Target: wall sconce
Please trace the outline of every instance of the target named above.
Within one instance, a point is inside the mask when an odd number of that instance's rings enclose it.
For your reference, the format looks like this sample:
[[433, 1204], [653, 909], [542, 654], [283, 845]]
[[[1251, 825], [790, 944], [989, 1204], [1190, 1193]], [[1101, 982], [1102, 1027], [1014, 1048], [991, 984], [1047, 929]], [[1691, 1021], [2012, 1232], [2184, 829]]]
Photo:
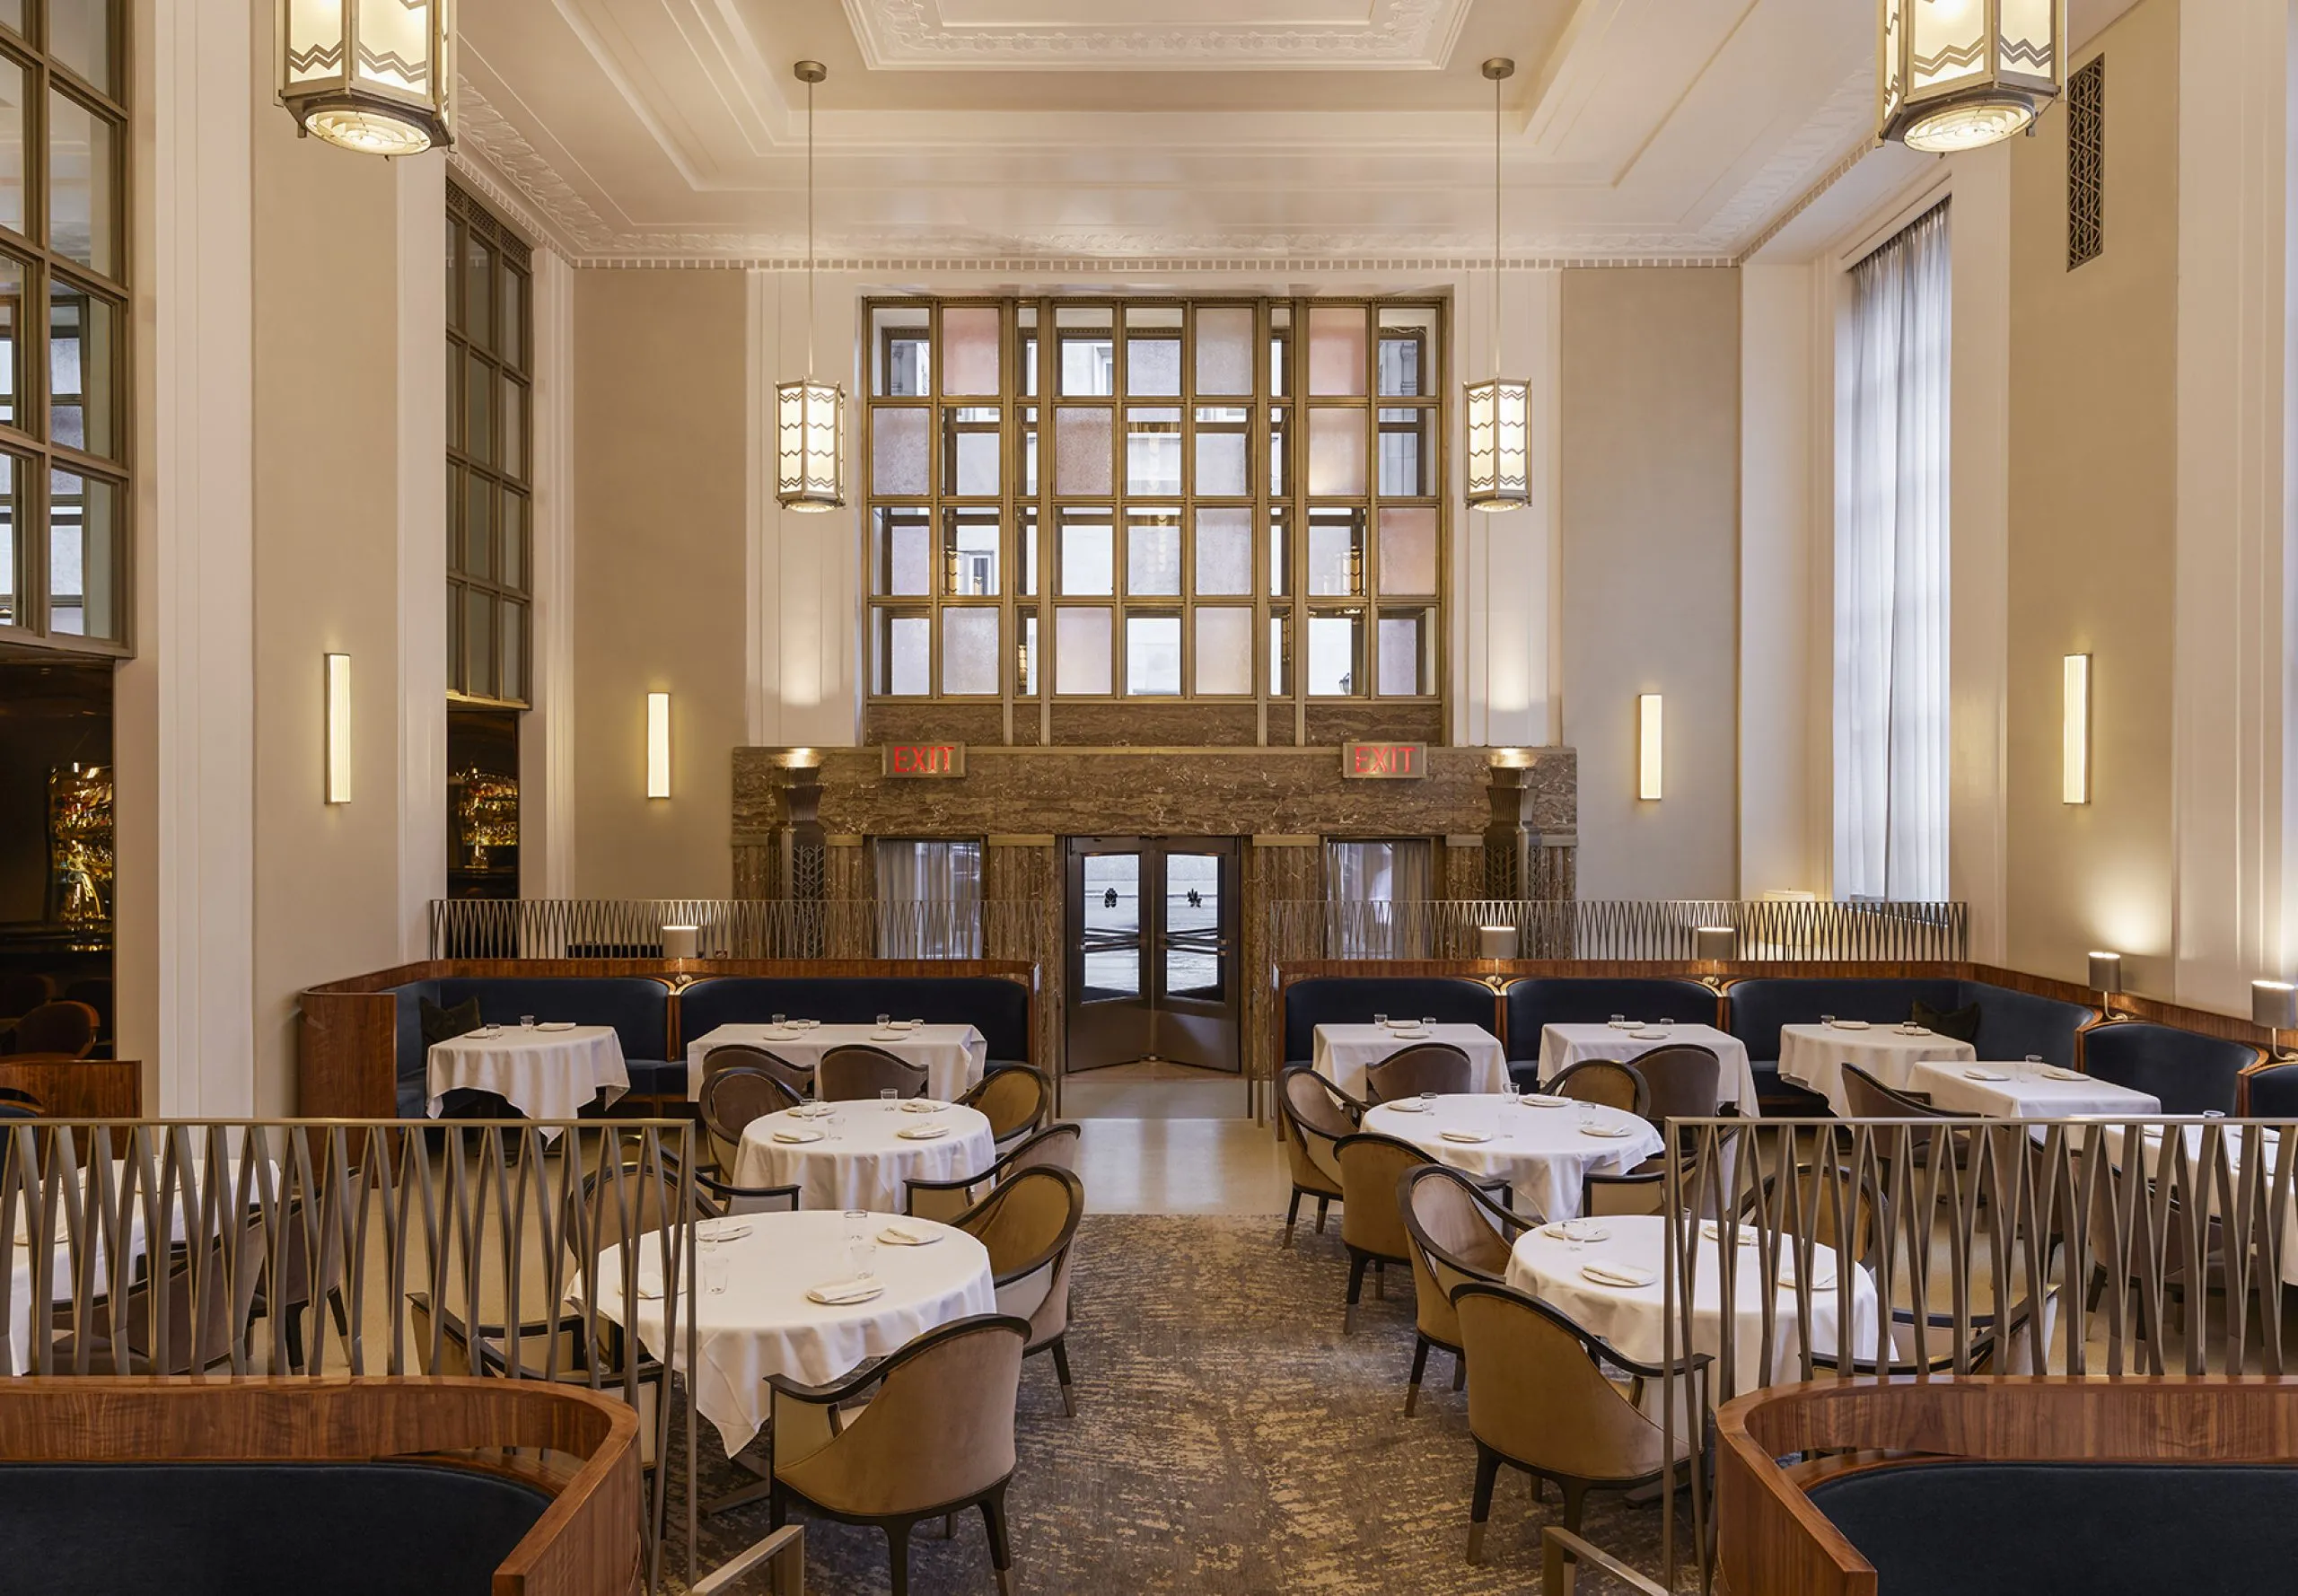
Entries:
[[1658, 694], [1644, 694], [1638, 697], [1638, 799], [1644, 801], [1659, 801], [1662, 795], [1662, 697]]
[[2298, 1029], [2298, 986], [2282, 980], [2256, 980], [2251, 984], [2252, 1022], [2272, 1032], [2269, 1049], [2270, 1056], [2276, 1063], [2288, 1061], [2298, 1055], [2286, 1054], [2280, 1048], [2279, 1035], [2285, 1030]]
[[646, 796], [650, 799], [668, 799], [671, 795], [671, 752], [670, 723], [671, 695], [667, 692], [649, 692], [646, 702]]
[[348, 653], [330, 653], [325, 654], [325, 763], [324, 802], [329, 804], [347, 803], [351, 798], [352, 756], [351, 662]]
[[2112, 998], [2123, 989], [2122, 957], [2118, 952], [2093, 951], [2088, 956], [2089, 985], [2101, 995], [2101, 1005], [2107, 1021], [2120, 1018], [2112, 1010]]
[[2063, 734], [2063, 802], [2069, 804], [2087, 804], [2090, 801], [2090, 743], [2091, 655], [2071, 653], [2064, 658]]

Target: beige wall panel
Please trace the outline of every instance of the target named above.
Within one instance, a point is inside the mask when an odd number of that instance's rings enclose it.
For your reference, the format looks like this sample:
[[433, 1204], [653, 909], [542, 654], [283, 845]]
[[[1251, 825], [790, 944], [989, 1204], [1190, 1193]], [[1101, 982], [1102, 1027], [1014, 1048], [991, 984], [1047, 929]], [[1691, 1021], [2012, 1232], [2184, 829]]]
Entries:
[[[1740, 276], [1734, 269], [1583, 269], [1564, 273], [1561, 309], [1561, 414], [1563, 741], [1579, 751], [1579, 895], [1588, 899], [1729, 897], [1734, 893]], [[1636, 697], [1652, 691], [1665, 698], [1664, 798], [1653, 803], [1636, 799]]]
[[[2009, 964], [2038, 974], [2081, 979], [2090, 948], [2119, 949], [2134, 989], [2169, 991], [2174, 840], [2172, 652], [2178, 197], [2176, 8], [2160, 0], [2136, 7], [2095, 41], [2107, 54], [2106, 250], [2072, 273], [2066, 262], [2066, 116], [2055, 111], [2013, 147], [2006, 894]], [[2093, 653], [2092, 802], [2078, 806], [2061, 802], [2062, 657]]]
[[[575, 896], [719, 896], [730, 890], [731, 750], [745, 740], [746, 284], [740, 272], [600, 269], [575, 274], [574, 623]], [[645, 795], [645, 695], [671, 693], [672, 797], [649, 801]]]

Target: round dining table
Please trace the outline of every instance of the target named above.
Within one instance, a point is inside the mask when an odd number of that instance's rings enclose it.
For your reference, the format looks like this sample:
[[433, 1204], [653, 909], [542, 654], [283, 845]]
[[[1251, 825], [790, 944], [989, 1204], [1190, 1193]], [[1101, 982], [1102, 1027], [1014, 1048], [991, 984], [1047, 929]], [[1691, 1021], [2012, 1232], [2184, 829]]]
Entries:
[[1574, 1101], [1528, 1101], [1511, 1094], [1477, 1093], [1402, 1100], [1376, 1106], [1364, 1115], [1363, 1130], [1402, 1139], [1436, 1160], [1482, 1179], [1507, 1179], [1518, 1214], [1549, 1220], [1571, 1218], [1581, 1211], [1583, 1179], [1589, 1174], [1623, 1174], [1663, 1149], [1663, 1139], [1645, 1119], [1624, 1110]]
[[1837, 1118], [1851, 1117], [1841, 1071], [1845, 1064], [1854, 1065], [1893, 1090], [1908, 1090], [1912, 1068], [1917, 1063], [1934, 1061], [1969, 1064], [1978, 1060], [1973, 1045], [1911, 1024], [1890, 1025], [1843, 1021], [1831, 1022], [1785, 1024], [1780, 1028], [1777, 1071], [1783, 1080], [1824, 1095]]
[[[610, 1026], [553, 1022], [534, 1026], [487, 1026], [432, 1045], [426, 1055], [427, 1114], [441, 1117], [448, 1092], [461, 1088], [500, 1095], [527, 1118], [548, 1121], [571, 1120], [596, 1100], [610, 1104], [628, 1092], [629, 1078], [618, 1032]], [[556, 1137], [555, 1127], [545, 1131], [546, 1137]]]
[[[945, 1225], [876, 1211], [852, 1222], [843, 1212], [798, 1212], [728, 1216], [697, 1222], [695, 1276], [697, 1291], [696, 1408], [715, 1426], [728, 1457], [748, 1446], [771, 1418], [770, 1374], [817, 1384], [838, 1379], [871, 1357], [886, 1355], [939, 1324], [996, 1310], [988, 1252], [975, 1237]], [[599, 1314], [632, 1330], [648, 1351], [685, 1372], [688, 1321], [681, 1313], [674, 1335], [667, 1335], [660, 1246], [650, 1237], [639, 1242], [635, 1312], [625, 1302], [619, 1247], [599, 1254]], [[841, 1297], [858, 1277], [857, 1263], [880, 1289], [865, 1300], [818, 1302], [809, 1293]], [[924, 1244], [900, 1244], [891, 1237], [925, 1237]]]
[[874, 1100], [807, 1104], [755, 1118], [744, 1129], [736, 1162], [735, 1183], [747, 1188], [797, 1186], [801, 1209], [907, 1209], [906, 1183], [911, 1179], [943, 1181], [971, 1179], [987, 1171], [997, 1157], [993, 1129], [987, 1117], [972, 1107], [914, 1098], [895, 1105]]

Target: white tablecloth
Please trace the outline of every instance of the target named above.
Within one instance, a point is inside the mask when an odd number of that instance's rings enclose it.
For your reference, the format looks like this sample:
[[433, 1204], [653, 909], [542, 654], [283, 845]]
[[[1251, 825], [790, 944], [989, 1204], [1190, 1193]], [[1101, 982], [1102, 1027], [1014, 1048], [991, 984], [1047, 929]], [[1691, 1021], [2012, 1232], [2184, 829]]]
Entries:
[[[1377, 1105], [1365, 1114], [1363, 1129], [1408, 1141], [1440, 1162], [1481, 1179], [1506, 1179], [1513, 1190], [1517, 1213], [1552, 1220], [1572, 1217], [1581, 1211], [1583, 1179], [1588, 1173], [1623, 1174], [1662, 1149], [1662, 1137], [1649, 1123], [1632, 1114], [1595, 1105], [1528, 1108], [1512, 1095], [1483, 1094], [1438, 1097], [1432, 1111], [1413, 1111], [1390, 1104]], [[1627, 1128], [1627, 1136], [1604, 1138], [1583, 1131], [1583, 1107], [1596, 1123]], [[1493, 1139], [1478, 1144], [1460, 1144], [1443, 1138], [1447, 1129], [1486, 1132]]]
[[1910, 1034], [1891, 1025], [1873, 1025], [1862, 1030], [1815, 1023], [1783, 1025], [1777, 1070], [1782, 1079], [1824, 1094], [1837, 1116], [1848, 1117], [1848, 1102], [1842, 1083], [1841, 1065], [1852, 1063], [1896, 1091], [1907, 1088], [1914, 1065], [1926, 1060], [1976, 1063], [1976, 1049], [1969, 1044], [1925, 1030]]
[[[736, 1183], [748, 1187], [798, 1186], [802, 1209], [876, 1209], [899, 1213], [905, 1209], [905, 1182], [909, 1179], [949, 1180], [973, 1177], [987, 1170], [997, 1157], [990, 1121], [977, 1109], [955, 1104], [930, 1115], [871, 1101], [838, 1103], [827, 1117], [804, 1117], [803, 1110], [785, 1110], [753, 1120], [743, 1131], [735, 1172]], [[930, 1126], [946, 1127], [947, 1134], [935, 1140], [909, 1140], [899, 1133]], [[776, 1141], [776, 1134], [821, 1133], [823, 1140], [799, 1144]]]
[[[696, 1262], [701, 1302], [697, 1330], [697, 1409], [715, 1425], [729, 1457], [748, 1445], [771, 1416], [771, 1394], [765, 1379], [776, 1372], [807, 1383], [825, 1383], [945, 1322], [996, 1311], [996, 1293], [986, 1248], [968, 1234], [923, 1220], [901, 1219], [904, 1226], [930, 1228], [943, 1239], [918, 1248], [873, 1241], [897, 1216], [875, 1212], [864, 1221], [873, 1269], [887, 1289], [869, 1302], [829, 1307], [808, 1300], [809, 1288], [852, 1277], [846, 1220], [836, 1211], [733, 1216], [698, 1223], [697, 1235], [748, 1231], [733, 1239], [705, 1244]], [[681, 1314], [674, 1350], [666, 1348], [657, 1241], [640, 1242], [640, 1297], [634, 1328], [641, 1342], [658, 1357], [671, 1353], [674, 1368], [684, 1372], [687, 1322]], [[600, 1314], [625, 1324], [618, 1248], [600, 1254]], [[724, 1255], [724, 1290], [711, 1291], [712, 1254]]]
[[1718, 1055], [1720, 1101], [1734, 1104], [1740, 1116], [1752, 1118], [1759, 1114], [1756, 1084], [1745, 1045], [1737, 1038], [1709, 1025], [1696, 1023], [1627, 1030], [1603, 1022], [1548, 1024], [1542, 1028], [1538, 1077], [1546, 1083], [1574, 1063], [1600, 1058], [1627, 1063], [1656, 1048], [1688, 1044], [1707, 1048]]
[[[2022, 1062], [1948, 1063], [1925, 1060], [1910, 1065], [1908, 1085], [1929, 1095], [1935, 1107], [1953, 1112], [1979, 1114], [1993, 1118], [2063, 1118], [2092, 1115], [2153, 1117], [2162, 1111], [2157, 1097], [2082, 1074], [2071, 1081], [2058, 1080]], [[1975, 1070], [2011, 1077], [1995, 1083], [1973, 1079], [1967, 1072]]]
[[[1589, 1223], [1608, 1228], [1609, 1238], [1574, 1249], [1570, 1241], [1531, 1230], [1517, 1240], [1506, 1274], [1506, 1284], [1546, 1302], [1631, 1359], [1655, 1366], [1666, 1355], [1664, 1301], [1665, 1221], [1658, 1215], [1608, 1216]], [[1742, 1245], [1734, 1290], [1733, 1365], [1741, 1395], [1771, 1382], [1761, 1358], [1765, 1295], [1775, 1297], [1772, 1375], [1783, 1381], [1801, 1379], [1801, 1351], [1795, 1290], [1768, 1283], [1756, 1266], [1756, 1247]], [[1719, 1243], [1702, 1239], [1697, 1269], [1692, 1351], [1720, 1358], [1722, 1350]], [[1814, 1289], [1811, 1292], [1812, 1349], [1819, 1355], [1833, 1355], [1837, 1348], [1838, 1302], [1832, 1250], [1814, 1247]], [[1848, 1356], [1872, 1360], [1875, 1351], [1877, 1301], [1873, 1277], [1860, 1267], [1852, 1284], [1854, 1319]], [[1640, 1266], [1655, 1277], [1649, 1286], [1627, 1288], [1590, 1280], [1583, 1267], [1599, 1260]], [[1645, 1392], [1646, 1408], [1656, 1419], [1662, 1412], [1657, 1381]], [[1710, 1399], [1722, 1395], [1721, 1367], [1710, 1369]], [[1790, 1242], [1782, 1240], [1779, 1257], [1785, 1264]], [[1685, 1351], [1679, 1329], [1678, 1356]]]
[[1501, 1092], [1511, 1087], [1504, 1050], [1496, 1038], [1480, 1027], [1466, 1024], [1437, 1024], [1420, 1036], [1399, 1037], [1391, 1028], [1368, 1024], [1319, 1025], [1314, 1029], [1313, 1067], [1350, 1095], [1360, 1099], [1365, 1097], [1364, 1074], [1367, 1068], [1408, 1048], [1434, 1041], [1461, 1048], [1469, 1057], [1473, 1090], [1479, 1092]]
[[508, 1026], [471, 1032], [433, 1045], [427, 1054], [428, 1115], [440, 1117], [447, 1092], [458, 1089], [487, 1091], [502, 1096], [528, 1118], [568, 1121], [596, 1099], [610, 1103], [628, 1091], [628, 1075], [617, 1032], [610, 1026], [578, 1025], [564, 1030]]
[[764, 1048], [799, 1068], [816, 1069], [824, 1053], [838, 1046], [866, 1045], [926, 1066], [926, 1095], [946, 1101], [960, 1097], [983, 1077], [988, 1056], [985, 1035], [971, 1025], [928, 1024], [892, 1036], [879, 1033], [874, 1025], [818, 1025], [803, 1030], [776, 1028], [769, 1024], [724, 1024], [689, 1043], [689, 1097], [698, 1100], [704, 1077], [704, 1057], [714, 1048], [737, 1043]]

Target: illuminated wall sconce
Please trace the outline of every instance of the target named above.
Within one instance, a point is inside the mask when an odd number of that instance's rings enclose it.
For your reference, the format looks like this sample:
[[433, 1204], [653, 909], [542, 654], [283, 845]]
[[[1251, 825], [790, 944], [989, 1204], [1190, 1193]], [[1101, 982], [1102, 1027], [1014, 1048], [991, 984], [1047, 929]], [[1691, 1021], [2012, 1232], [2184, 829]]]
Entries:
[[352, 776], [351, 662], [348, 653], [330, 653], [325, 654], [325, 768], [324, 802], [329, 804], [346, 803], [351, 800]]
[[1662, 795], [1662, 697], [1658, 694], [1644, 694], [1638, 698], [1638, 799], [1644, 801], [1659, 801]]
[[1504, 961], [1517, 959], [1520, 943], [1518, 928], [1513, 925], [1483, 925], [1478, 928], [1478, 956], [1486, 960]]
[[2091, 655], [2072, 653], [2064, 658], [2063, 735], [2063, 802], [2068, 804], [2087, 804], [2090, 801]]
[[1703, 926], [1695, 929], [1695, 957], [1702, 962], [1719, 962], [1730, 960], [1736, 956], [1737, 931], [1727, 926]]
[[2118, 1019], [2112, 1008], [2112, 998], [2123, 989], [2122, 957], [2119, 952], [2093, 951], [2088, 956], [2088, 985], [2101, 994], [2102, 1010], [2107, 1020]]
[[2298, 1057], [2282, 1050], [2279, 1039], [2282, 1031], [2298, 1028], [2298, 987], [2290, 982], [2273, 980], [2256, 980], [2251, 984], [2253, 1023], [2268, 1029], [2271, 1033], [2269, 1052], [2276, 1062], [2285, 1062]]
[[662, 929], [662, 951], [665, 959], [675, 962], [698, 958], [698, 927], [694, 925], [665, 925]]
[[666, 692], [649, 692], [646, 703], [646, 796], [650, 799], [668, 799], [671, 795], [671, 741], [670, 723], [671, 695]]

